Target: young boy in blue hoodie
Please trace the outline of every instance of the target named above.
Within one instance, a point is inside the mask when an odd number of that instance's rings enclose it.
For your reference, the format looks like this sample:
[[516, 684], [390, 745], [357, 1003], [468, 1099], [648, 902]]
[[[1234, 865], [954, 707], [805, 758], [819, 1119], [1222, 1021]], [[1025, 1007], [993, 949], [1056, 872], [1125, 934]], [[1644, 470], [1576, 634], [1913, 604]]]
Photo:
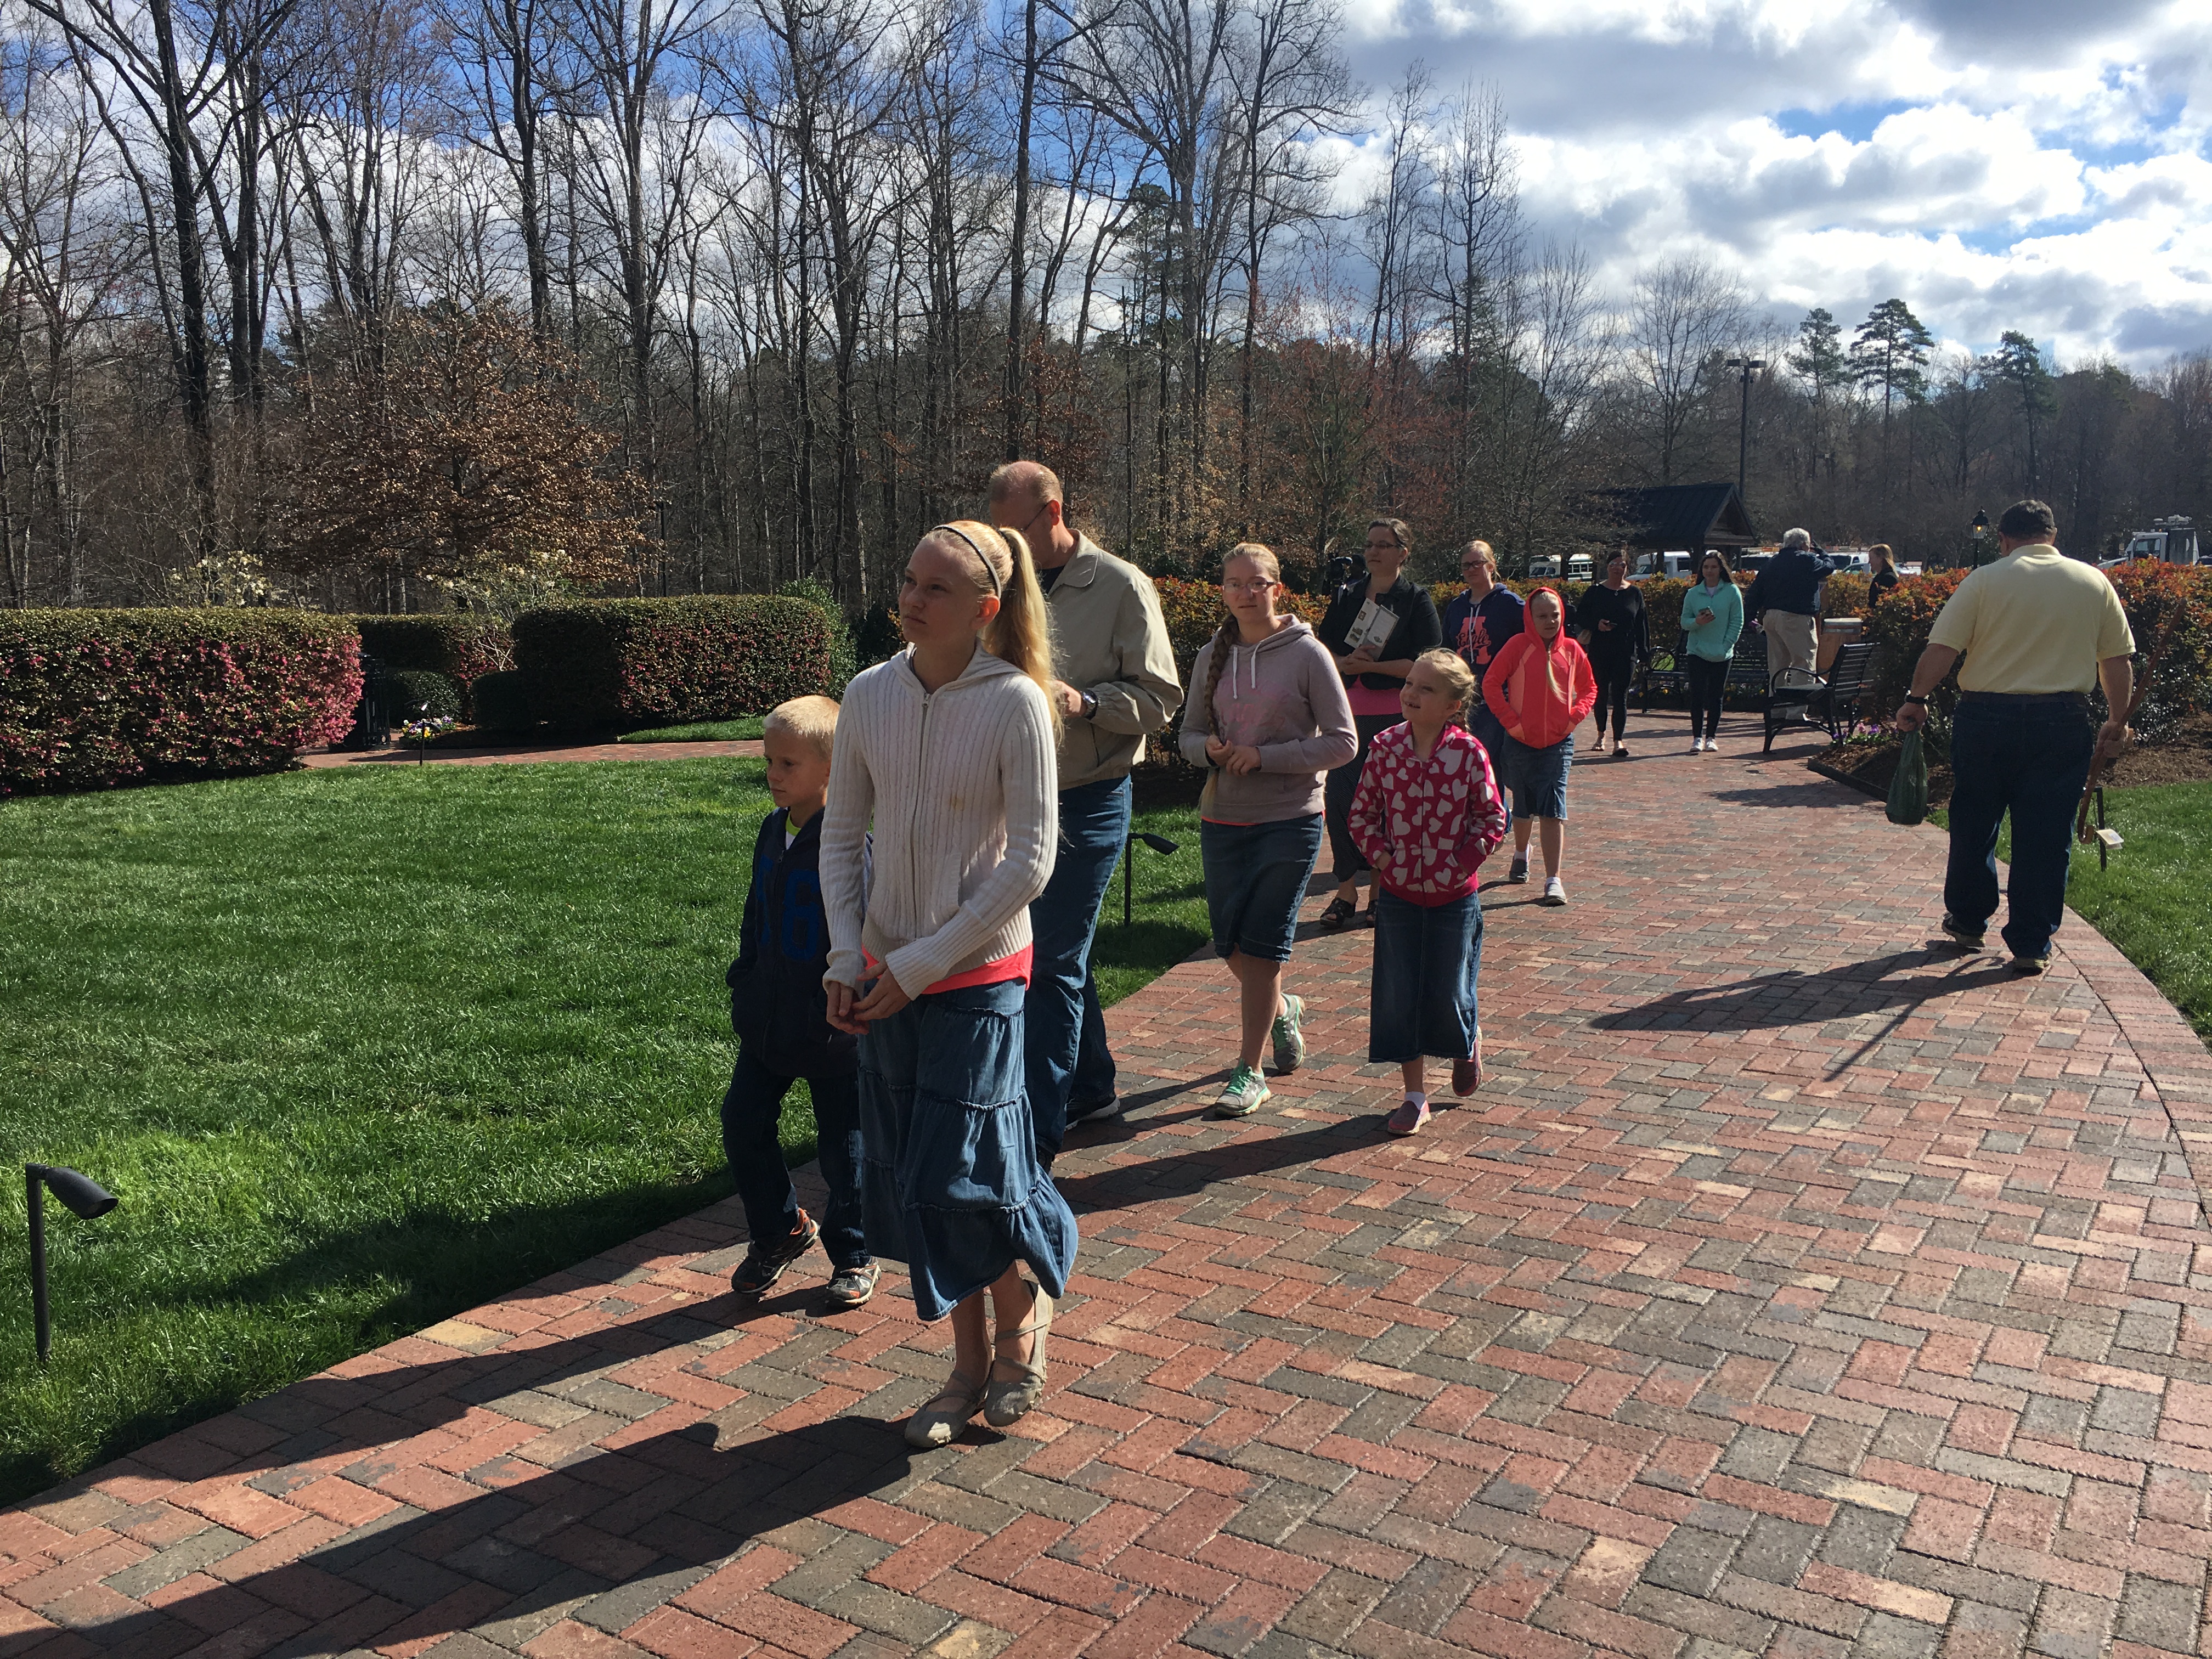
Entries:
[[[734, 1292], [748, 1299], [761, 1297], [819, 1237], [833, 1267], [826, 1298], [832, 1310], [854, 1309], [872, 1299], [880, 1270], [866, 1249], [861, 1218], [856, 1040], [828, 1025], [823, 982], [829, 939], [818, 874], [818, 847], [839, 705], [827, 696], [805, 696], [780, 704], [763, 723], [768, 788], [777, 808], [760, 826], [743, 920], [739, 955], [727, 972], [732, 1026], [741, 1043], [720, 1117], [726, 1156], [747, 1218], [751, 1247], [731, 1279]], [[794, 1078], [808, 1081], [817, 1124], [821, 1170], [830, 1193], [820, 1226], [799, 1206], [782, 1156], [778, 1132], [783, 1103]]]

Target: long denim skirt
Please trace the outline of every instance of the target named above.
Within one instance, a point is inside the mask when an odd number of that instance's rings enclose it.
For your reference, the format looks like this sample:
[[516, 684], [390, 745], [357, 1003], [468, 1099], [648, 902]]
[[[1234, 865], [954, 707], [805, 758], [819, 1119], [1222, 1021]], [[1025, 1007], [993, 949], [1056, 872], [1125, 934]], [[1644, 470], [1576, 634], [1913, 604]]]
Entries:
[[1472, 1057], [1479, 1026], [1477, 990], [1483, 923], [1478, 893], [1471, 892], [1445, 904], [1422, 907], [1384, 890], [1376, 899], [1371, 981], [1370, 1062], [1405, 1061], [1425, 1056], [1457, 1060]]
[[908, 1264], [918, 1313], [927, 1322], [944, 1318], [956, 1304], [994, 1283], [1016, 1261], [1026, 1262], [1049, 1295], [1062, 1296], [1079, 1245], [1075, 1218], [1036, 1157], [1031, 1115], [1024, 1085], [1024, 984], [1008, 981], [922, 995], [896, 1014], [870, 1024], [859, 1053], [864, 1226], [869, 1251]]

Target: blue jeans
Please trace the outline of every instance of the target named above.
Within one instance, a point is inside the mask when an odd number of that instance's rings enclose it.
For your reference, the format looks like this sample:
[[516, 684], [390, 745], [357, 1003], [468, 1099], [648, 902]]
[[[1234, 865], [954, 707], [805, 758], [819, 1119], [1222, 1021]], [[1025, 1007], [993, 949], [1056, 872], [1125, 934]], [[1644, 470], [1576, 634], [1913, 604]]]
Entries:
[[[786, 1237], [797, 1226], [799, 1206], [780, 1146], [778, 1130], [783, 1103], [793, 1079], [772, 1072], [740, 1050], [720, 1111], [725, 1152], [754, 1243], [767, 1243]], [[861, 1150], [856, 1075], [808, 1079], [817, 1128], [819, 1163], [829, 1193], [826, 1212], [820, 1219], [822, 1243], [833, 1266], [840, 1270], [871, 1261], [863, 1235], [860, 1173]]]
[[995, 1282], [1016, 1261], [1027, 1262], [1049, 1295], [1062, 1295], [1078, 1250], [1075, 1218], [1036, 1158], [1024, 1086], [1024, 987], [1011, 981], [921, 995], [892, 1016], [871, 1022], [860, 1044], [863, 1204], [867, 1241], [877, 1253], [908, 1264], [917, 1311], [925, 1322], [939, 1320], [961, 1301]]
[[1506, 765], [1506, 746], [1508, 738], [1502, 725], [1481, 701], [1479, 685], [1466, 721], [1467, 729], [1478, 739], [1488, 755], [1501, 801], [1509, 803], [1506, 826], [1510, 832], [1513, 811], [1520, 810], [1516, 792], [1513, 792]]
[[1039, 1157], [1048, 1161], [1060, 1151], [1071, 1099], [1090, 1105], [1113, 1095], [1115, 1078], [1091, 967], [1091, 951], [1102, 901], [1129, 836], [1132, 789], [1127, 775], [1060, 792], [1057, 859], [1047, 887], [1030, 906], [1033, 958], [1024, 1014], [1027, 1029], [1026, 1078]]
[[2075, 699], [2006, 704], [1961, 700], [1954, 718], [1951, 743], [1954, 777], [1944, 901], [1950, 915], [1968, 927], [1981, 927], [1994, 915], [1999, 898], [1994, 854], [2002, 821], [2009, 810], [2012, 823], [2011, 860], [2006, 891], [2009, 913], [2001, 937], [2014, 957], [2046, 957], [2063, 917], [2076, 809], [2085, 787], [2096, 734], [2085, 703]]
[[1459, 1061], [1473, 1057], [1479, 1024], [1476, 985], [1483, 926], [1481, 908], [1475, 892], [1440, 906], [1420, 906], [1384, 890], [1376, 900], [1370, 1003], [1370, 1062], [1400, 1062], [1427, 1056]]

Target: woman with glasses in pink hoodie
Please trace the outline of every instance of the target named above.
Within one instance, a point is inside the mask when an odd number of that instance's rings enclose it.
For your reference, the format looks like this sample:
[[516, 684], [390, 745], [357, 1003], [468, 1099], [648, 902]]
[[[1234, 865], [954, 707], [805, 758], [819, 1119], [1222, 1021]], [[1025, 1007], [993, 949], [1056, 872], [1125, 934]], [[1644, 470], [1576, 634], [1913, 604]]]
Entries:
[[1533, 827], [1539, 835], [1547, 875], [1540, 902], [1556, 907], [1568, 902], [1559, 874], [1564, 848], [1567, 776], [1573, 757], [1573, 732], [1596, 702], [1597, 688], [1591, 662], [1565, 626], [1565, 609], [1559, 592], [1540, 586], [1528, 597], [1525, 629], [1498, 651], [1483, 678], [1483, 699], [1505, 732], [1505, 752], [1498, 758], [1519, 808], [1513, 823], [1516, 847], [1506, 880], [1522, 884], [1528, 879], [1528, 847]]

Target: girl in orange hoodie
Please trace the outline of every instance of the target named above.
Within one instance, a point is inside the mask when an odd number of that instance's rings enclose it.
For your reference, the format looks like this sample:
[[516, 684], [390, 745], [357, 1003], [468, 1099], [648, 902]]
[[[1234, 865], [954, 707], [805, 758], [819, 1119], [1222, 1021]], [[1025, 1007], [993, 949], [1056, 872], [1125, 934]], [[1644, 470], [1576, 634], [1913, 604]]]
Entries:
[[1506, 733], [1501, 769], [1513, 787], [1516, 848], [1506, 879], [1525, 883], [1528, 874], [1528, 848], [1533, 821], [1538, 824], [1547, 878], [1540, 902], [1557, 906], [1567, 902], [1559, 872], [1563, 854], [1566, 781], [1573, 754], [1573, 732], [1596, 702], [1597, 690], [1590, 660], [1565, 628], [1565, 603], [1557, 590], [1540, 586], [1528, 597], [1525, 630], [1498, 651], [1483, 678], [1484, 702]]

